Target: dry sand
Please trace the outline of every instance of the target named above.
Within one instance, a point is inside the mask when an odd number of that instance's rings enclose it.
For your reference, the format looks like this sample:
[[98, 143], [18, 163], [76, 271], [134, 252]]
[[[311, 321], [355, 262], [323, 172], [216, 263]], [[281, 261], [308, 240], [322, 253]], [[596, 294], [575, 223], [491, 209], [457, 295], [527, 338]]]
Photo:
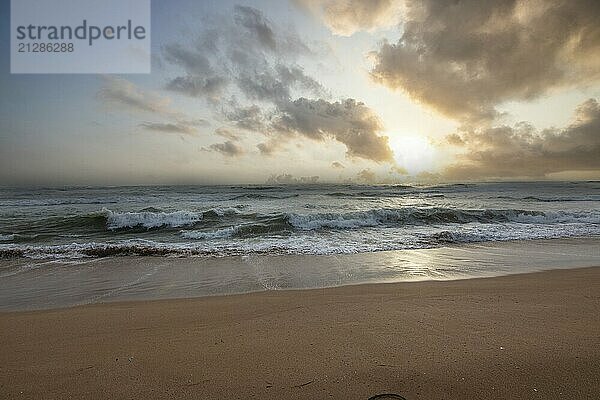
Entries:
[[365, 399], [382, 392], [400, 393], [407, 399], [600, 399], [600, 267], [458, 281], [364, 285], [327, 289], [275, 292], [176, 300], [104, 304], [56, 310], [0, 314], [0, 398], [14, 399], [249, 399]]

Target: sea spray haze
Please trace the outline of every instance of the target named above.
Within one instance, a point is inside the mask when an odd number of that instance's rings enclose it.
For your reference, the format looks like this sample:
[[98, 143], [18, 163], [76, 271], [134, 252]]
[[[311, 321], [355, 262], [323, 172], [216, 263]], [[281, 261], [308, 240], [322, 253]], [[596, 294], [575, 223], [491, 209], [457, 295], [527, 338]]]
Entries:
[[324, 185], [124, 187], [116, 188], [0, 189], [0, 256], [5, 257], [56, 258], [81, 258], [128, 255], [185, 256], [218, 256], [265, 253], [274, 254], [329, 254], [373, 252], [387, 250], [426, 248], [473, 242], [575, 237], [596, 237], [600, 235], [600, 182], [538, 182], [534, 183], [489, 183], [428, 186], [383, 185], [379, 186]]

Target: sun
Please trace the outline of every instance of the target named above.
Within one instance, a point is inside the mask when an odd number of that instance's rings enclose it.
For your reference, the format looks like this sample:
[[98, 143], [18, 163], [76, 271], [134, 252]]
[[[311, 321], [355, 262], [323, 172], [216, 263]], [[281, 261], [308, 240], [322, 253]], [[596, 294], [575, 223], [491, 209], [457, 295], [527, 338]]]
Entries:
[[394, 157], [399, 166], [404, 167], [410, 175], [414, 175], [424, 171], [430, 170], [434, 167], [434, 163], [436, 150], [427, 137], [415, 135], [402, 135], [402, 136], [390, 134], [390, 145], [394, 153]]

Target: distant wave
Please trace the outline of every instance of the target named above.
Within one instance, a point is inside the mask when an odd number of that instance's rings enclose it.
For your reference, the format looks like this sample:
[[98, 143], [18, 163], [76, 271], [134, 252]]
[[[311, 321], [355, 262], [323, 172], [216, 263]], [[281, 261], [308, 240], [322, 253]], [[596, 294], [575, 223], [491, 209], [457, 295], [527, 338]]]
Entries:
[[325, 193], [326, 196], [335, 197], [347, 197], [351, 198], [372, 197], [401, 197], [406, 196], [412, 194], [419, 194], [419, 192], [414, 192], [406, 191], [406, 189], [411, 189], [411, 187], [405, 187], [397, 188], [405, 191], [396, 191], [385, 187], [385, 190], [367, 191], [361, 191], [357, 192], [355, 191], [341, 192], [341, 191]]
[[286, 199], [290, 198], [299, 197], [301, 194], [274, 194], [252, 193], [247, 193], [245, 194], [237, 195], [231, 198], [231, 200], [248, 199]]
[[34, 207], [49, 206], [72, 205], [83, 205], [106, 204], [115, 204], [123, 201], [123, 199], [100, 199], [78, 198], [60, 198], [56, 199], [19, 199], [15, 200], [11, 199], [4, 199], [0, 200], [0, 206], [17, 207]]
[[516, 196], [510, 196], [502, 195], [493, 197], [493, 199], [500, 199], [520, 201], [541, 202], [577, 202], [592, 201], [596, 201], [600, 200], [600, 196], [589, 196], [567, 197], [563, 196], [551, 197], [527, 196], [522, 197]]

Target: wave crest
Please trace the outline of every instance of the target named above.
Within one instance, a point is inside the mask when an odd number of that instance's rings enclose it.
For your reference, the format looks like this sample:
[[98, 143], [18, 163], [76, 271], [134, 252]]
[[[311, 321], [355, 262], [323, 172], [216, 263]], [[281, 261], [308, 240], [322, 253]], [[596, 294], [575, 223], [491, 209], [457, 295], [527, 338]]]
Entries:
[[287, 214], [287, 219], [294, 228], [302, 230], [316, 230], [325, 228], [336, 229], [347, 229], [385, 225], [396, 225], [400, 224], [413, 225], [428, 225], [452, 223], [464, 224], [473, 222], [486, 223], [501, 223], [510, 222], [540, 224], [573, 223], [585, 223], [600, 224], [600, 212], [592, 212], [540, 211], [524, 210], [479, 210], [436, 208], [408, 208], [392, 209], [387, 208], [343, 213]]
[[107, 229], [112, 230], [127, 228], [131, 228], [141, 226], [145, 228], [156, 228], [164, 226], [175, 227], [180, 227], [188, 225], [192, 225], [202, 220], [204, 214], [186, 211], [164, 212], [147, 211], [137, 212], [127, 212], [121, 213], [112, 211], [105, 208], [101, 211], [106, 215], [106, 223]]
[[239, 209], [232, 207], [227, 208], [214, 208], [209, 210], [197, 212], [189, 211], [183, 211], [165, 212], [155, 209], [143, 210], [139, 212], [118, 212], [112, 211], [106, 208], [102, 208], [102, 212], [106, 218], [106, 225], [107, 229], [112, 230], [140, 227], [148, 229], [164, 227], [170, 227], [175, 228], [193, 225], [201, 221], [205, 218], [211, 217], [215, 218], [222, 217], [229, 215], [236, 215], [240, 213]]

